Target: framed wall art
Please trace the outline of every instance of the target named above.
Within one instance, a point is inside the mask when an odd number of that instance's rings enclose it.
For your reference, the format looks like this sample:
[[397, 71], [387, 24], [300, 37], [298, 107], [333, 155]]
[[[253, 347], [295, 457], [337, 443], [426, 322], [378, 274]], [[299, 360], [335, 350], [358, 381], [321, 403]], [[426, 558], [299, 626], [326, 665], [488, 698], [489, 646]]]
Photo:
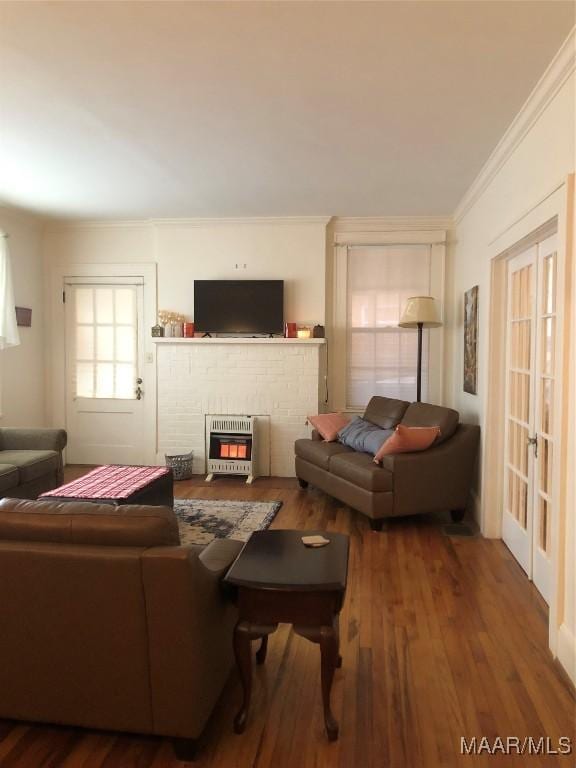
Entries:
[[477, 384], [478, 368], [477, 353], [478, 331], [478, 286], [476, 285], [464, 293], [464, 391], [471, 394], [477, 394]]

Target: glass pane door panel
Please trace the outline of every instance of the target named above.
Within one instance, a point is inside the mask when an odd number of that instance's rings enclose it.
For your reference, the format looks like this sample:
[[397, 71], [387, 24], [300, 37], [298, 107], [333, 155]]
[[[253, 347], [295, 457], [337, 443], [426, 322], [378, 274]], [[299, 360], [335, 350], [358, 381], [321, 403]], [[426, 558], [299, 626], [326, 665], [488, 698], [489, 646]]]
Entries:
[[540, 417], [541, 421], [540, 428], [540, 432], [549, 435], [551, 434], [553, 413], [553, 397], [554, 383], [552, 379], [548, 378], [541, 378], [541, 404]]
[[75, 307], [74, 317], [76, 326], [74, 330], [75, 346], [75, 393], [77, 397], [131, 399], [135, 398], [138, 358], [137, 351], [138, 335], [136, 287], [132, 286], [109, 287], [105, 286], [83, 287], [73, 288]]
[[76, 314], [76, 319], [77, 323], [87, 323], [92, 324], [94, 321], [94, 291], [90, 288], [83, 289], [78, 287], [75, 292]]

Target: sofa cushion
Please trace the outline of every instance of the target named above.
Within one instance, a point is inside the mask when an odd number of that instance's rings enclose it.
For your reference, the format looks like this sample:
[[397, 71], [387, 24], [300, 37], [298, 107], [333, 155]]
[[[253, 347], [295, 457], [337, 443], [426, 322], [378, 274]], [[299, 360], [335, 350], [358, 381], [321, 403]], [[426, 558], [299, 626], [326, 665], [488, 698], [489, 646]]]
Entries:
[[0, 494], [19, 485], [19, 472], [15, 466], [8, 464], [0, 464]]
[[325, 413], [307, 417], [308, 421], [322, 437], [326, 441], [331, 442], [336, 441], [338, 437], [338, 432], [348, 424], [350, 417], [346, 416], [340, 412], [334, 413]]
[[382, 445], [393, 434], [393, 430], [384, 430], [371, 422], [359, 417], [354, 417], [351, 421], [338, 432], [338, 438], [340, 442], [354, 450], [375, 455]]
[[452, 437], [458, 427], [459, 419], [459, 413], [453, 409], [421, 402], [415, 402], [410, 404], [401, 421], [404, 426], [413, 427], [440, 427], [440, 434], [434, 443], [437, 445]]
[[5, 498], [0, 502], [0, 540], [25, 541], [104, 546], [137, 547], [171, 546], [180, 544], [178, 524], [173, 510], [162, 506], [97, 504], [83, 501], [75, 502], [34, 501]]
[[20, 484], [30, 482], [52, 472], [57, 472], [59, 465], [59, 455], [56, 451], [46, 450], [9, 450], [5, 451], [0, 451], [0, 463], [12, 465], [18, 469], [20, 477]]
[[295, 452], [298, 457], [307, 461], [325, 470], [329, 470], [331, 458], [336, 455], [344, 453], [352, 453], [351, 449], [339, 443], [333, 442], [327, 442], [308, 439], [300, 439], [295, 441]]
[[368, 491], [393, 491], [393, 473], [376, 465], [371, 456], [365, 453], [352, 452], [333, 456], [330, 462], [330, 469], [331, 473], [343, 479]]
[[374, 462], [379, 463], [384, 456], [412, 452], [417, 452], [425, 450], [429, 448], [439, 436], [440, 432], [439, 427], [408, 427], [400, 423], [392, 435], [380, 448], [374, 457]]
[[406, 401], [378, 396], [373, 396], [369, 402], [364, 414], [364, 419], [384, 429], [393, 429], [401, 420], [410, 404]]

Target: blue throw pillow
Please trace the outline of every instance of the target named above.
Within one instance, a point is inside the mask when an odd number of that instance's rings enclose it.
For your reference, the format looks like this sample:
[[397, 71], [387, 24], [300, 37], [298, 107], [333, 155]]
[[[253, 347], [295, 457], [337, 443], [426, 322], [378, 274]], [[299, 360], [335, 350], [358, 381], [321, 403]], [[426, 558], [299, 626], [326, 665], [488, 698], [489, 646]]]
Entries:
[[375, 455], [381, 446], [393, 433], [394, 429], [383, 429], [372, 423], [367, 421], [362, 418], [357, 416], [352, 418], [350, 422], [338, 432], [338, 440], [345, 445], [357, 451]]

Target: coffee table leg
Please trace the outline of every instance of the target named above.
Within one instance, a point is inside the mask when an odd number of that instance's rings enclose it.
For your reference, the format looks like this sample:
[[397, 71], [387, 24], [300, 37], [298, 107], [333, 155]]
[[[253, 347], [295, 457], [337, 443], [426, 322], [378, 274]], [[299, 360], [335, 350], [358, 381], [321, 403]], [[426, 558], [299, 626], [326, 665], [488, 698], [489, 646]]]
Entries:
[[256, 660], [259, 665], [264, 664], [267, 654], [268, 636], [264, 635], [261, 640], [260, 646], [256, 654]]
[[234, 632], [234, 638], [233, 642], [236, 661], [242, 685], [243, 693], [243, 699], [241, 707], [234, 720], [234, 731], [239, 734], [244, 732], [249, 706], [250, 704], [252, 679], [251, 649], [251, 637], [250, 624], [245, 621], [239, 621], [236, 625]]
[[338, 663], [339, 658], [337, 633], [332, 626], [321, 626], [320, 631], [321, 669], [321, 679], [325, 726], [329, 740], [333, 741], [337, 739], [339, 730], [338, 724], [331, 711], [330, 702], [330, 695], [335, 669]]

